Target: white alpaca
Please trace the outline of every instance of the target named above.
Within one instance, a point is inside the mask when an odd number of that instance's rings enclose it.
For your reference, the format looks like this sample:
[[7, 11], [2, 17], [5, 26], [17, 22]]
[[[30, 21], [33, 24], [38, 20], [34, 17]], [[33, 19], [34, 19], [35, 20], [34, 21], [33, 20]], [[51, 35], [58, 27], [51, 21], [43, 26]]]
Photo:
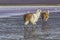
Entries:
[[30, 21], [34, 26], [34, 23], [35, 25], [38, 20], [40, 16], [41, 10], [39, 9], [37, 9], [36, 14], [33, 14], [29, 13], [31, 14], [26, 14], [24, 15], [25, 25], [27, 25]]

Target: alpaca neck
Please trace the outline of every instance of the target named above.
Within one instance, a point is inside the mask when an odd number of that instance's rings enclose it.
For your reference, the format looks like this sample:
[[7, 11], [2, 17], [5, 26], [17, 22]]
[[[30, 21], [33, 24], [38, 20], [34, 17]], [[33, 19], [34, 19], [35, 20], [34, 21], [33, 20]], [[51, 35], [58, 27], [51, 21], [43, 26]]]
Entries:
[[40, 12], [36, 12], [36, 16], [39, 17], [40, 16]]

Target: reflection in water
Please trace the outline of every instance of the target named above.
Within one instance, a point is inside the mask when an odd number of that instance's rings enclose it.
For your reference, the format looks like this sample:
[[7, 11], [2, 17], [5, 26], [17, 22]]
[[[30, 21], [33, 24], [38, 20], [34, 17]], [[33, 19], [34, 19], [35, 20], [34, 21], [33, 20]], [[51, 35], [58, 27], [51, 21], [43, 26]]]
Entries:
[[43, 22], [42, 25], [42, 30], [44, 33], [44, 37], [48, 37], [49, 36], [48, 31], [48, 23], [47, 22]]
[[36, 36], [35, 38], [36, 35], [35, 33], [36, 27], [37, 26], [30, 27], [28, 26], [24, 28], [24, 39], [27, 40], [36, 40]]
[[30, 27], [29, 25], [25, 27], [24, 28], [24, 39], [27, 40], [41, 40], [43, 35], [44, 39], [45, 38], [49, 36], [48, 31], [48, 23], [47, 22], [43, 22], [42, 24], [42, 28], [43, 32], [42, 30], [43, 34], [40, 35], [36, 33], [36, 29], [39, 29], [35, 27], [37, 27], [37, 25], [35, 25], [32, 27], [33, 26]]
[[48, 30], [48, 23], [47, 22], [43, 22], [42, 25], [42, 30], [45, 32], [49, 31]]

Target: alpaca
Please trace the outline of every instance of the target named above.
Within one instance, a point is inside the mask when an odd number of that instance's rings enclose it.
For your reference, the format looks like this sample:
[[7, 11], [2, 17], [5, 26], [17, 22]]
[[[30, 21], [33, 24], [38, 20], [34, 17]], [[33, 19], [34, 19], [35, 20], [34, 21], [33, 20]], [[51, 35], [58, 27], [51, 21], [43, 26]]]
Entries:
[[33, 25], [36, 24], [37, 20], [38, 21], [41, 11], [42, 10], [38, 9], [37, 10], [35, 14], [31, 13], [27, 14], [24, 15], [25, 26], [26, 24], [27, 26], [30, 21]]
[[49, 10], [47, 10], [47, 11], [42, 13], [41, 15], [42, 21], [47, 21], [49, 17]]

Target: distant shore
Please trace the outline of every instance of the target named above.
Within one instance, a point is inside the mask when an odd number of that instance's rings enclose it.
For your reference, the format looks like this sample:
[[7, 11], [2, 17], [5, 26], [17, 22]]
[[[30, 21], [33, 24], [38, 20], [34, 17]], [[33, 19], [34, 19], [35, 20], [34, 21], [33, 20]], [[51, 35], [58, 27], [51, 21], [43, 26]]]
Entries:
[[0, 6], [60, 6], [60, 4], [0, 4]]

